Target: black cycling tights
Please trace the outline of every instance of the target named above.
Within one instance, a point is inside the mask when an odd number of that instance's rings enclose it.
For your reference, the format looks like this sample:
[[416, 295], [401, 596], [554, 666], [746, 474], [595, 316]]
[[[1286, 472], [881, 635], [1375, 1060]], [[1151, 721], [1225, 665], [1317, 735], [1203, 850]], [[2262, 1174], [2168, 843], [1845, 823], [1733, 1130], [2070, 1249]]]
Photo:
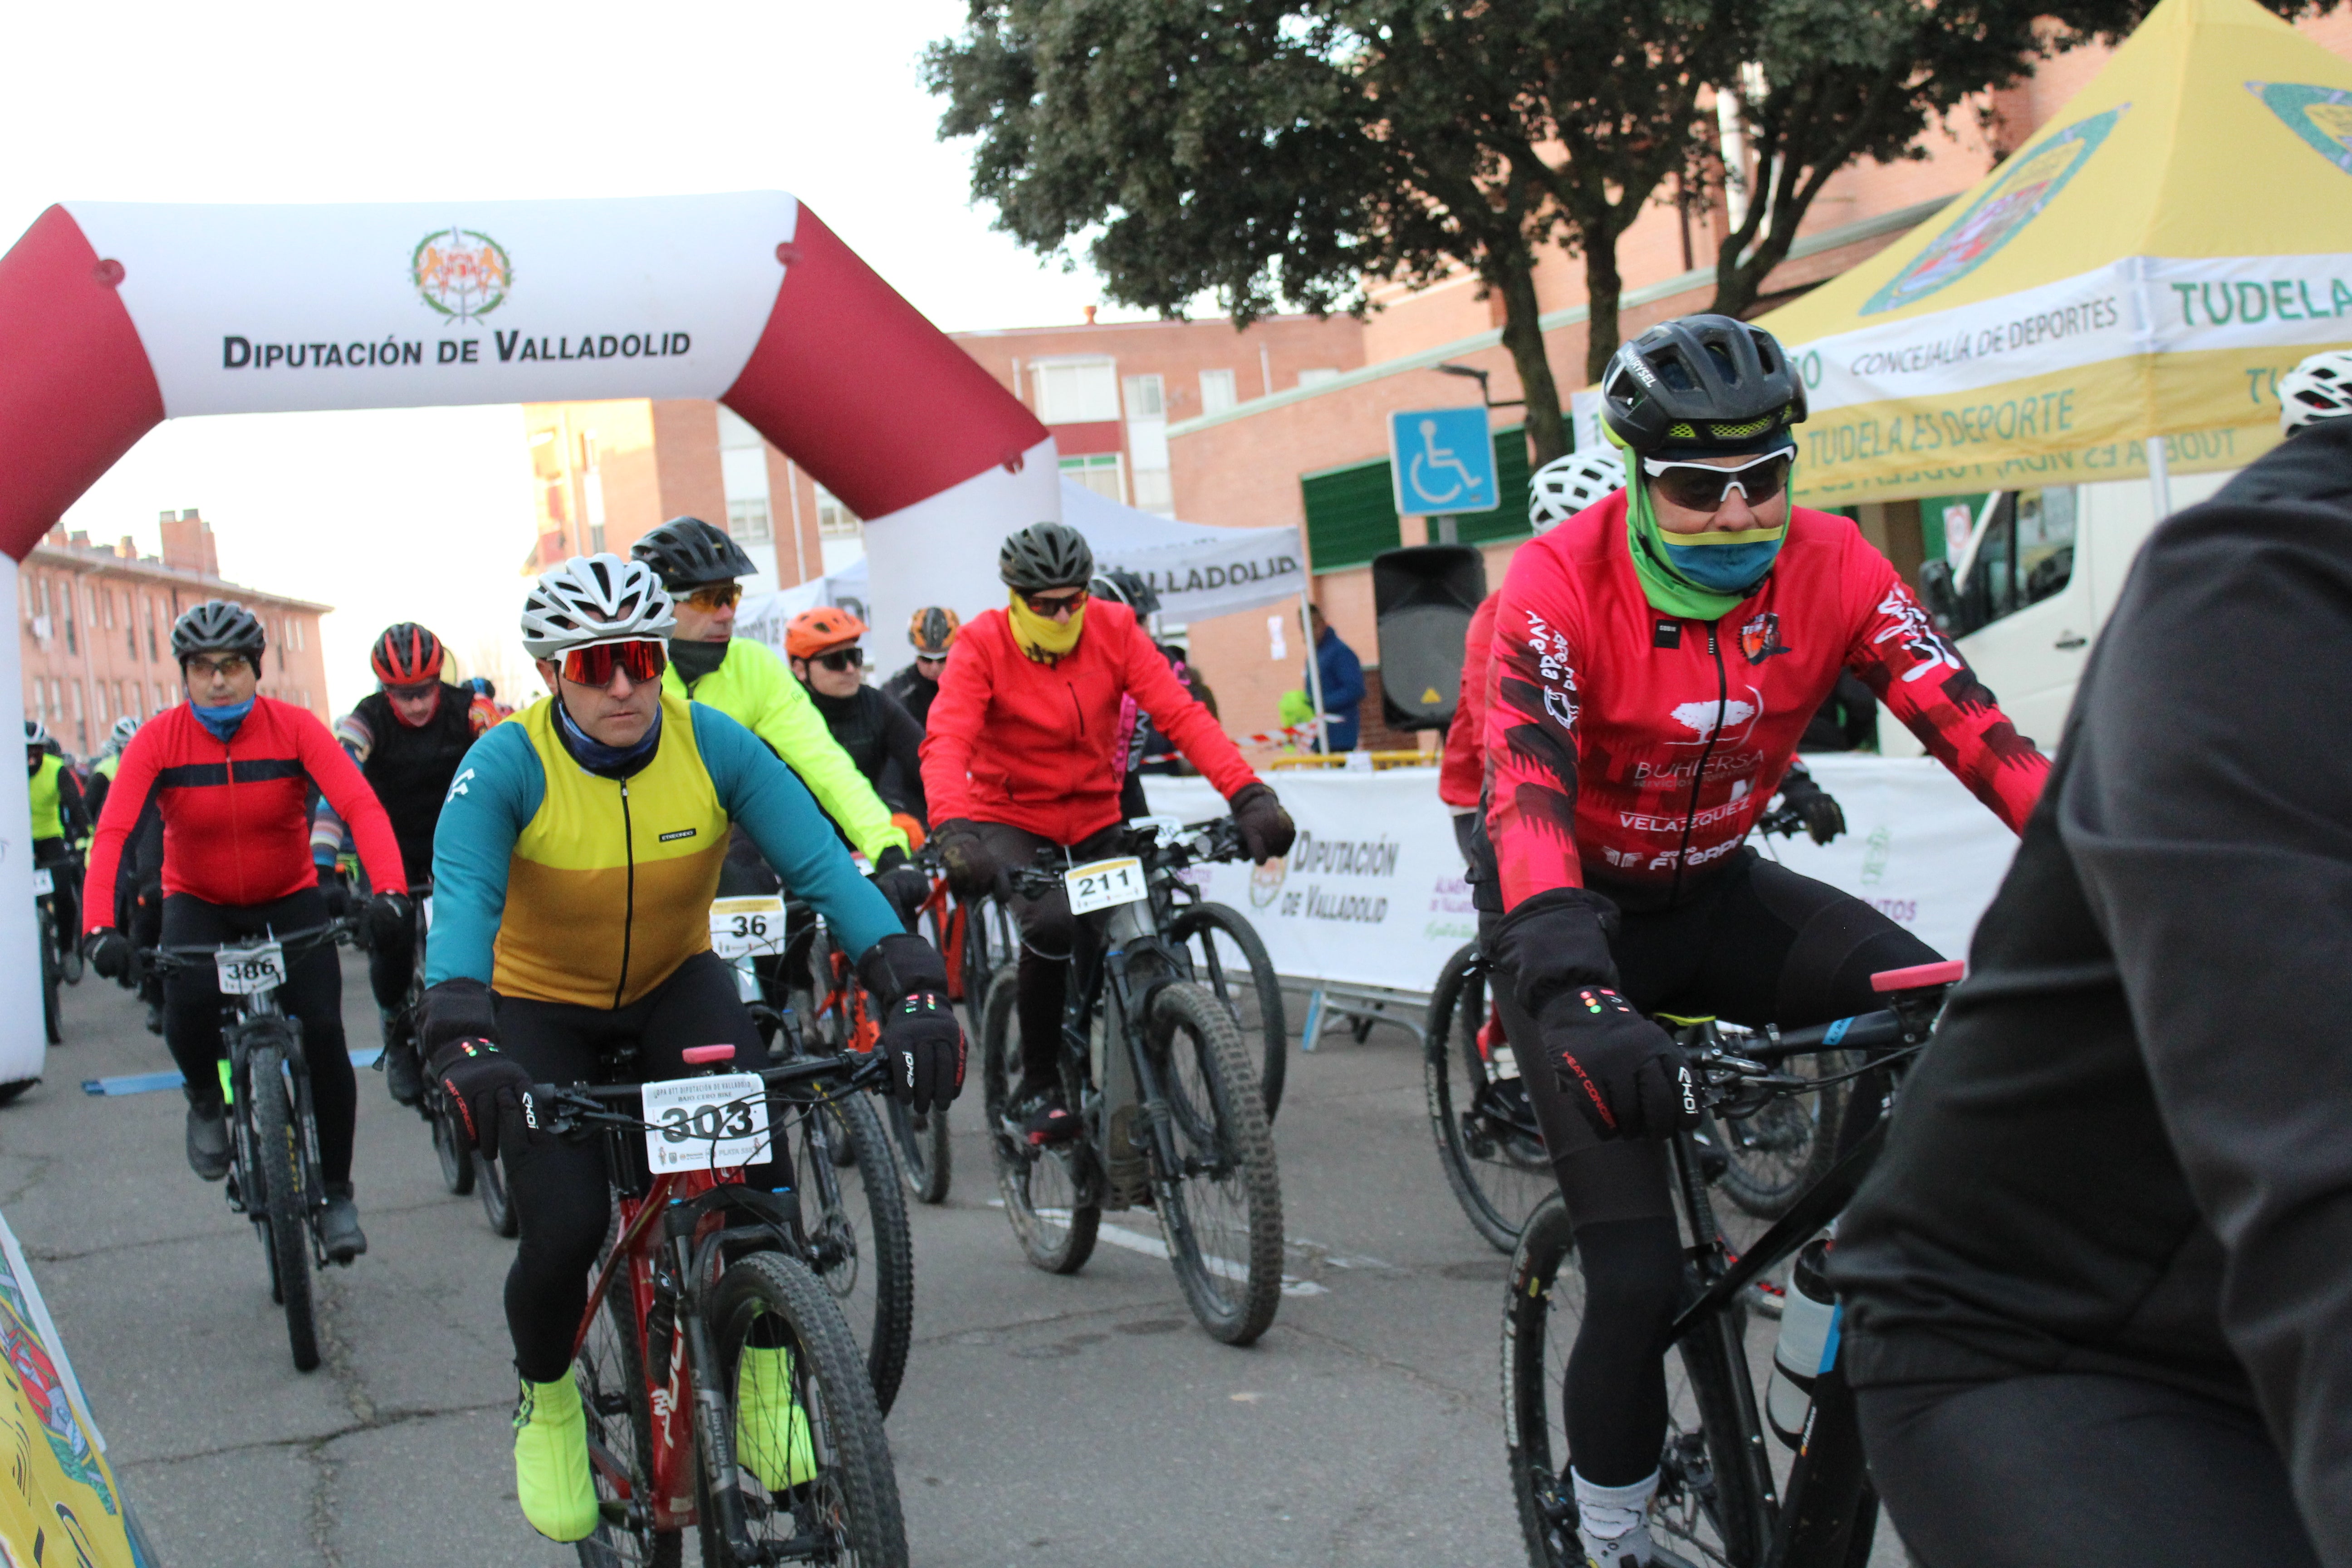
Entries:
[[[1058, 1084], [1062, 1016], [1077, 926], [1064, 888], [1057, 884], [1047, 897], [1035, 900], [1014, 896], [1008, 902], [1023, 943], [1016, 972], [1016, 1005], [1023, 1065], [1022, 1095]], [[1032, 867], [1040, 849], [1054, 846], [1054, 840], [1009, 825], [981, 822], [977, 831], [991, 858], [1008, 869]], [[1111, 853], [1117, 824], [1091, 835], [1070, 850], [1073, 865]], [[1108, 916], [1087, 917], [1097, 929]]]
[[[1657, 1469], [1667, 1419], [1663, 1351], [1681, 1289], [1682, 1264], [1666, 1146], [1658, 1141], [1601, 1142], [1543, 1067], [1533, 1022], [1517, 1006], [1507, 977], [1498, 973], [1493, 987], [1508, 1038], [1515, 1044], [1575, 1232], [1586, 1291], [1585, 1315], [1569, 1361], [1565, 1405], [1569, 1447], [1578, 1474], [1603, 1488], [1631, 1485]], [[1933, 949], [1858, 899], [1755, 856], [1751, 850], [1669, 910], [1626, 913], [1611, 945], [1624, 994], [1644, 1011], [1714, 1016], [1742, 1024], [1799, 1027], [1878, 1009], [1869, 977], [1878, 972], [1937, 961]], [[1874, 1116], [1877, 1099], [1864, 1079], [1849, 1102]]]
[[[337, 948], [321, 944], [293, 959], [278, 999], [283, 1010], [299, 1021], [308, 1067], [323, 1179], [330, 1184], [347, 1183], [351, 1174], [357, 1089], [341, 1016], [341, 977]], [[160, 940], [163, 946], [208, 946], [272, 931], [282, 933], [321, 926], [329, 918], [323, 896], [314, 887], [269, 903], [248, 906], [217, 906], [184, 894], [170, 894], [163, 901]], [[191, 1099], [212, 1104], [220, 1099], [217, 1064], [222, 1057], [222, 998], [213, 970], [204, 966], [175, 972], [164, 981], [165, 1041], [188, 1086]]]
[[[541, 1082], [656, 1081], [704, 1071], [686, 1066], [681, 1052], [690, 1047], [725, 1043], [736, 1046], [733, 1067], [748, 1069], [769, 1066], [769, 1057], [751, 1015], [737, 995], [733, 970], [709, 952], [692, 957], [650, 994], [618, 1010], [502, 997], [495, 1003], [500, 1049]], [[602, 1138], [579, 1142], [550, 1142], [505, 1150], [507, 1187], [516, 1208], [521, 1237], [506, 1287], [505, 1303], [520, 1374], [537, 1383], [553, 1382], [566, 1373], [576, 1331], [587, 1305], [589, 1277], [611, 1225], [610, 1178]], [[790, 1184], [787, 1161], [747, 1168], [746, 1184], [770, 1191]], [[639, 1056], [616, 1070], [615, 1055], [634, 1046]]]
[[2315, 1568], [2319, 1559], [2295, 1507], [2279, 1453], [2255, 1414], [2143, 1380], [2097, 1373], [2049, 1373], [1981, 1383], [1909, 1384], [1859, 1391], [1859, 1412], [1873, 1476], [1893, 1522], [1919, 1568], [2137, 1568], [2167, 1563]]

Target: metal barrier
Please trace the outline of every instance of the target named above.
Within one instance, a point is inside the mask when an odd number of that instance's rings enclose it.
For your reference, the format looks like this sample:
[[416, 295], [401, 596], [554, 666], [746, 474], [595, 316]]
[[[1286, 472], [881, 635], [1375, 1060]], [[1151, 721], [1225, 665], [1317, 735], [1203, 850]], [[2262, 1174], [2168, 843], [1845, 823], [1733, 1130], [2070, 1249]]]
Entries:
[[1287, 975], [1279, 976], [1286, 991], [1306, 991], [1308, 1002], [1301, 1027], [1301, 1051], [1316, 1051], [1320, 1036], [1340, 1018], [1357, 1044], [1364, 1043], [1374, 1025], [1388, 1023], [1410, 1031], [1418, 1041], [1426, 1037], [1423, 1025], [1431, 993]]

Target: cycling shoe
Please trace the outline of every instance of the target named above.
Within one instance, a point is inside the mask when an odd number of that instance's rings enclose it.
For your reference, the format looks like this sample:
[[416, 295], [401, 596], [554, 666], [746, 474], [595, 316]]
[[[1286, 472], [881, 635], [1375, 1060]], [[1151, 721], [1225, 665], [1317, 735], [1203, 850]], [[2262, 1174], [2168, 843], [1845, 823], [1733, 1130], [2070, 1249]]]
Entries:
[[367, 1241], [358, 1221], [352, 1184], [330, 1184], [328, 1200], [321, 1216], [320, 1227], [322, 1242], [330, 1260], [339, 1264], [348, 1264], [367, 1251]]
[[203, 1181], [218, 1181], [226, 1174], [231, 1159], [225, 1106], [219, 1102], [190, 1102], [186, 1123], [186, 1156], [193, 1170]]

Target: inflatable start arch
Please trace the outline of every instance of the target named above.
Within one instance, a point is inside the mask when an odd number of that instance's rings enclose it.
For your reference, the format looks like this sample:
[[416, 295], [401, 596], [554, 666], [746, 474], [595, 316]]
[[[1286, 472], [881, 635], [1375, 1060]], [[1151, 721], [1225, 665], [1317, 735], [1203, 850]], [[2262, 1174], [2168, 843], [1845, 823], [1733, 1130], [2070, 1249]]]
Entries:
[[[305, 206], [199, 206], [76, 203], [49, 207], [0, 260], [0, 584], [14, 600], [16, 566], [72, 503], [152, 426], [173, 416], [625, 398], [711, 398], [728, 405], [867, 521], [877, 625], [926, 599], [968, 601], [975, 581], [993, 583], [995, 547], [1008, 531], [1059, 514], [1058, 469], [1049, 435], [1020, 401], [903, 300], [788, 194], [744, 195], [589, 201]], [[24, 774], [0, 768], [0, 1084], [38, 1075], [43, 1058]], [[24, 718], [18, 640], [0, 637], [0, 733], [15, 733]], [[895, 560], [890, 539], [902, 529], [924, 537], [920, 560]]]

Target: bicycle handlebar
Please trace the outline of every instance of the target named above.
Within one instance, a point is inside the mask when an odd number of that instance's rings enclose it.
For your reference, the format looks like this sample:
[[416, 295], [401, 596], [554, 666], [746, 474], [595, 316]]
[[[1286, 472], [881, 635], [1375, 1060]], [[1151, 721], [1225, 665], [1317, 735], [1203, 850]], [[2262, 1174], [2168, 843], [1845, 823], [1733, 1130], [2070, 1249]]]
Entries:
[[[641, 1119], [619, 1115], [605, 1107], [625, 1102], [640, 1094], [646, 1086], [643, 1082], [606, 1085], [536, 1083], [530, 1089], [534, 1099], [558, 1111], [545, 1130], [558, 1137], [580, 1130], [581, 1121], [642, 1127]], [[868, 1054], [849, 1052], [823, 1057], [801, 1058], [769, 1068], [751, 1069], [768, 1089], [843, 1074], [845, 1089], [865, 1089], [882, 1079], [887, 1064], [879, 1051]]]
[[358, 917], [346, 918], [282, 934], [210, 944], [159, 946], [138, 950], [142, 959], [158, 973], [177, 973], [211, 962], [219, 952], [247, 949], [259, 942], [275, 942], [289, 958], [323, 943], [338, 943], [355, 933], [360, 924]]
[[[1229, 816], [1173, 826], [1149, 819], [1128, 823], [1111, 850], [1143, 858], [1150, 873], [1172, 872], [1198, 861], [1231, 861], [1246, 858], [1238, 825]], [[1050, 896], [1072, 864], [1067, 847], [1049, 846], [1040, 847], [1031, 867], [1008, 867], [1004, 875], [1013, 891], [1031, 898]]]

